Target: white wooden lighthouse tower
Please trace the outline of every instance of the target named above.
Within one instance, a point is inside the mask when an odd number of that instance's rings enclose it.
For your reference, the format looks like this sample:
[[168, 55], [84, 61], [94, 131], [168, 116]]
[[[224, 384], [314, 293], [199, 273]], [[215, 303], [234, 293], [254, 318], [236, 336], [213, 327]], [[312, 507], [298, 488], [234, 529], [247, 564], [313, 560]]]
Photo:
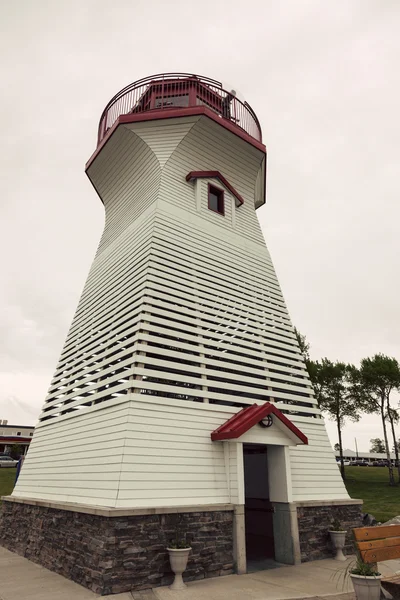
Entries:
[[286, 562], [298, 562], [307, 550], [302, 541], [302, 520], [306, 507], [353, 507], [343, 485], [255, 211], [265, 203], [266, 152], [257, 118], [251, 107], [212, 79], [186, 74], [152, 76], [124, 88], [109, 103], [101, 116], [97, 149], [87, 164], [87, 173], [105, 208], [106, 219], [104, 231], [56, 370], [26, 460], [10, 502], [81, 511], [108, 510], [115, 518], [123, 508], [127, 514], [147, 514], [231, 511], [235, 536], [234, 559], [238, 572], [246, 570], [246, 552], [268, 554]]

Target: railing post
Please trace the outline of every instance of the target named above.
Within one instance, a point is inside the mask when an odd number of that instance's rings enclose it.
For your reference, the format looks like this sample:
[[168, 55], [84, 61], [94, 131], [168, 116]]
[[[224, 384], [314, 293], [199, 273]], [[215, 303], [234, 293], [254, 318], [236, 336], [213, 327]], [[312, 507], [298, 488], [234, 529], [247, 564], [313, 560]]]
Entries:
[[163, 74], [162, 80], [161, 87], [162, 85], [161, 96], [161, 107], [159, 108], [163, 109], [164, 107], [164, 76]]

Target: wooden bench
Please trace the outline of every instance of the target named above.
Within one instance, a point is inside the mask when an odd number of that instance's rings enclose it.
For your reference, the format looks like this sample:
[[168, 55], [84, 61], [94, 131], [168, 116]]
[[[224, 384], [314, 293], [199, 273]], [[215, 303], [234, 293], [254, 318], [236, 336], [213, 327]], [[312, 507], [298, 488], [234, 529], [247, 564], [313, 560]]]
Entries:
[[[356, 547], [359, 555], [364, 563], [373, 564], [384, 561], [400, 558], [400, 525], [390, 525], [388, 526], [380, 526], [360, 528], [353, 529]], [[400, 571], [390, 576], [382, 578], [382, 586], [394, 599], [400, 600]]]

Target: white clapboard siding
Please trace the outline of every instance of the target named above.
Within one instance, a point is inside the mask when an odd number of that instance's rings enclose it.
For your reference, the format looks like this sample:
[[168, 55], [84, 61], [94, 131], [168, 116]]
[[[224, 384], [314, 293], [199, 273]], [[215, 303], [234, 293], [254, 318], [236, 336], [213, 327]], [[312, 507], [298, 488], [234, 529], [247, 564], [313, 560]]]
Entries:
[[[114, 507], [179, 506], [185, 498], [185, 504], [240, 502], [240, 487], [238, 480], [237, 443], [211, 442], [210, 433], [235, 413], [233, 408], [183, 402], [172, 400], [166, 405], [167, 399], [137, 395], [134, 399], [104, 410], [96, 407], [89, 412], [71, 417], [62, 422], [42, 426], [33, 442], [24, 466], [24, 477], [20, 479], [14, 494], [18, 496], [59, 500], [68, 494], [68, 501], [89, 503]], [[324, 493], [339, 499], [345, 497], [340, 491], [341, 478], [335, 462], [317, 459], [326, 447], [327, 459], [332, 453], [325, 443], [323, 423], [306, 427], [310, 446], [298, 446], [289, 450], [296, 455], [303, 454], [299, 469], [296, 462], [292, 464], [293, 501], [305, 499], [322, 499]], [[282, 443], [272, 429], [260, 429], [254, 434], [242, 437], [242, 441], [261, 442], [271, 444]], [[113, 488], [118, 492], [114, 497], [109, 495]], [[224, 451], [224, 444], [228, 445], [228, 458]]]
[[129, 405], [125, 403], [106, 409], [99, 408], [93, 412], [84, 414], [58, 422], [53, 422], [48, 426], [38, 427], [32, 441], [19, 478], [13, 492], [13, 496], [58, 501], [79, 502], [105, 506], [115, 506], [124, 448], [126, 425], [129, 415]]
[[159, 162], [161, 167], [163, 167], [176, 148], [186, 136], [195, 123], [199, 120], [199, 116], [195, 116], [182, 119], [177, 118], [170, 119], [166, 122], [155, 123], [150, 121], [131, 124], [126, 127], [132, 131], [145, 142], [148, 147], [153, 151]]
[[[193, 183], [192, 193], [188, 194], [185, 177], [191, 170], [219, 170], [245, 199], [244, 203], [236, 212], [235, 227], [232, 223], [230, 202], [226, 204], [227, 213], [224, 218], [208, 210], [203, 210], [202, 215], [203, 219], [215, 224], [219, 229], [230, 230], [238, 236], [242, 235], [247, 239], [263, 244], [263, 238], [259, 224], [255, 214], [254, 205], [255, 184], [261, 162], [260, 154], [244, 142], [232, 144], [231, 135], [225, 131], [219, 132], [220, 126], [206, 120], [200, 119], [191, 129], [165, 164], [162, 175], [160, 191], [160, 198], [186, 211], [189, 215], [196, 212], [196, 208]], [[203, 209], [207, 209], [207, 184], [209, 180], [200, 182]], [[213, 180], [217, 187], [224, 187], [217, 181]], [[215, 144], [215, 135], [218, 135], [219, 144]]]
[[[18, 496], [123, 508], [232, 503], [244, 502], [242, 443], [211, 442], [210, 433], [244, 406], [272, 400], [308, 436], [309, 445], [289, 446], [292, 501], [348, 498], [339, 474], [278, 281], [254, 210], [262, 201], [265, 154], [204, 115], [120, 125], [91, 164], [87, 173], [105, 205], [105, 228], [45, 401], [30, 449], [13, 495]], [[242, 441], [284, 445], [296, 443], [279, 429], [259, 430], [244, 435]], [[186, 182], [189, 171], [219, 171], [245, 200], [239, 207], [233, 195], [219, 180], [207, 178]], [[208, 183], [224, 189], [225, 216], [208, 210]]]

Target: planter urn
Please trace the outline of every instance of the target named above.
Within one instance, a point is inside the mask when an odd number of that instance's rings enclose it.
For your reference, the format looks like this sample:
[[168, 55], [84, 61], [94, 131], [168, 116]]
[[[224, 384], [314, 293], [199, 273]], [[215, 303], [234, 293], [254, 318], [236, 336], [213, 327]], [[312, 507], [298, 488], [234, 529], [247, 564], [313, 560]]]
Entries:
[[179, 549], [167, 548], [169, 555], [170, 562], [171, 568], [175, 576], [174, 580], [170, 587], [171, 590], [181, 590], [187, 587], [183, 580], [182, 575], [186, 568], [190, 551], [192, 550], [189, 546], [189, 548]]
[[358, 575], [350, 573], [350, 575], [353, 585], [356, 597], [356, 600], [380, 600], [381, 588], [381, 575], [372, 576], [368, 576]]
[[330, 536], [333, 547], [336, 551], [335, 560], [343, 561], [347, 560], [343, 553], [343, 549], [345, 545], [346, 535], [346, 531], [329, 531]]

